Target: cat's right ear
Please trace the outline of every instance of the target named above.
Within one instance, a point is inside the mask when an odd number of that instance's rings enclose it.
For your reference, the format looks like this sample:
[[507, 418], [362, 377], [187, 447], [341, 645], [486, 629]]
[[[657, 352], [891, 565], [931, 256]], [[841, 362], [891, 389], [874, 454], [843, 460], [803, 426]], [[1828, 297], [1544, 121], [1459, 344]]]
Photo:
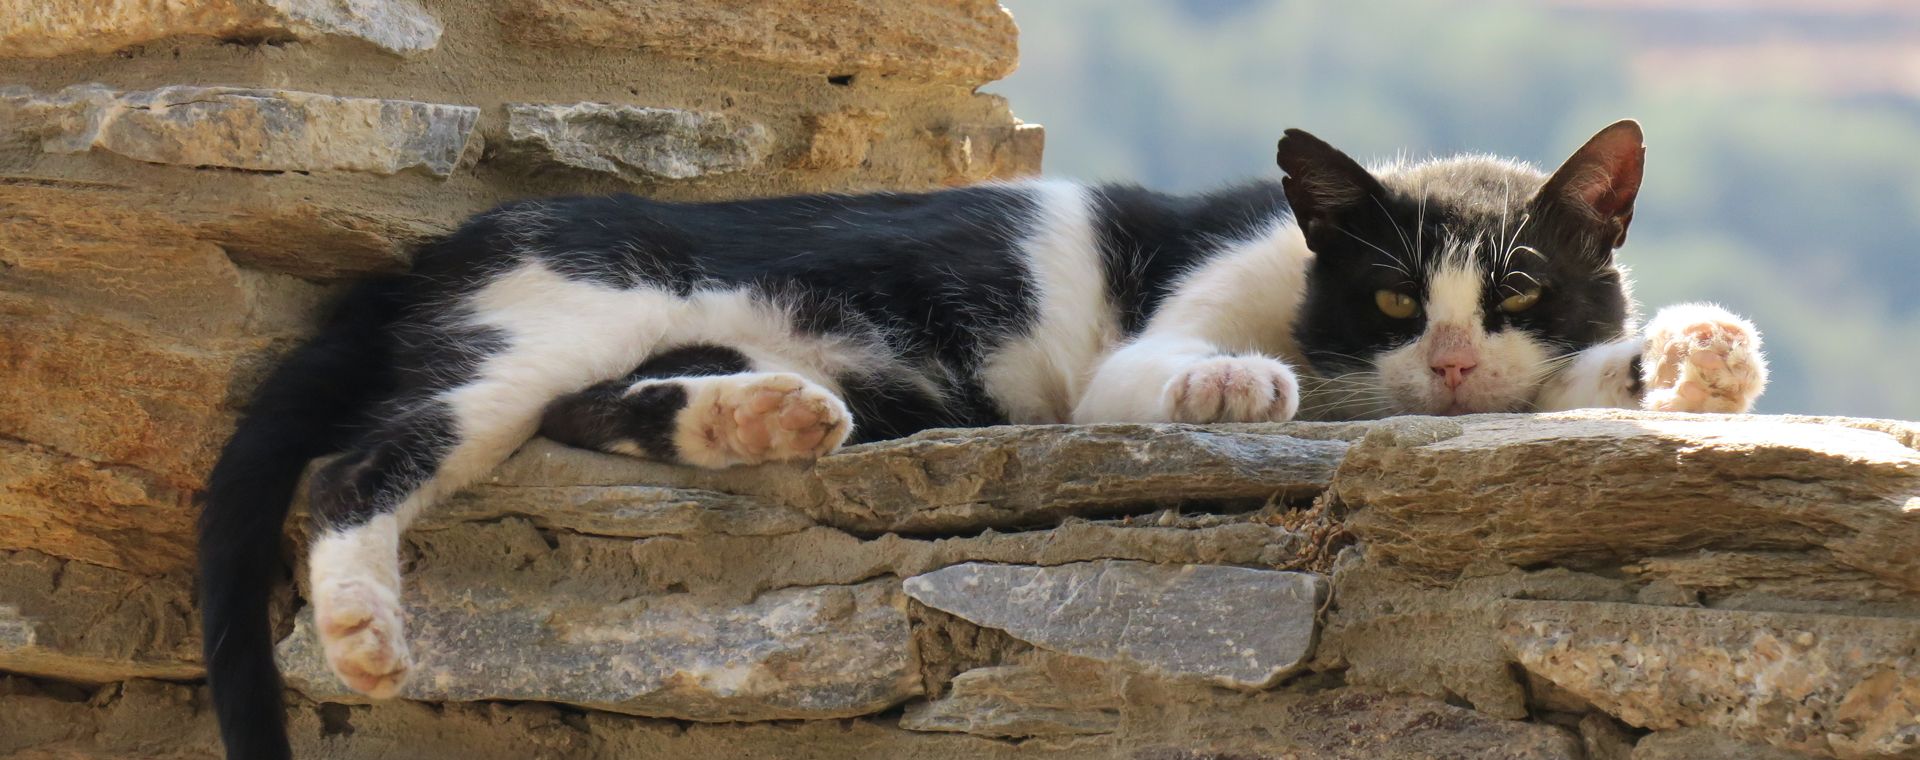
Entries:
[[1336, 229], [1363, 204], [1371, 203], [1385, 196], [1384, 189], [1373, 175], [1351, 157], [1311, 134], [1300, 129], [1288, 129], [1279, 141], [1277, 149], [1277, 164], [1287, 175], [1283, 180], [1283, 190], [1310, 247], [1319, 248], [1316, 242]]
[[1645, 159], [1644, 135], [1638, 123], [1629, 119], [1617, 122], [1601, 130], [1567, 160], [1543, 186], [1538, 202], [1571, 210], [1576, 218], [1601, 226], [1602, 237], [1615, 249], [1623, 246], [1633, 215], [1634, 203], [1641, 185]]

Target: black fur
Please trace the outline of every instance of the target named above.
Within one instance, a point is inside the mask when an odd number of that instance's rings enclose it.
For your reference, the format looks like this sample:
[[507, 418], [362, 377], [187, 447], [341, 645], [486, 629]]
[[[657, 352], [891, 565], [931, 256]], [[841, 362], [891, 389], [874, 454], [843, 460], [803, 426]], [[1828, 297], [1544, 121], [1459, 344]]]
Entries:
[[1283, 216], [1288, 204], [1277, 182], [1258, 182], [1201, 196], [1175, 196], [1131, 186], [1097, 187], [1099, 244], [1106, 265], [1109, 295], [1120, 311], [1122, 327], [1129, 335], [1143, 329], [1181, 274], [1216, 252], [1221, 242], [1252, 237]]
[[[315, 476], [311, 501], [317, 519], [329, 527], [351, 526], [400, 503], [448, 454], [459, 430], [437, 395], [472, 378], [481, 361], [508, 349], [507, 336], [463, 324], [462, 300], [500, 274], [534, 259], [574, 280], [620, 288], [648, 285], [683, 294], [702, 288], [749, 289], [787, 305], [801, 330], [875, 346], [884, 366], [854, 368], [839, 377], [859, 441], [896, 437], [934, 426], [982, 426], [1008, 420], [977, 379], [983, 360], [1034, 322], [1037, 299], [1018, 244], [1035, 203], [1029, 190], [982, 187], [923, 194], [831, 195], [700, 204], [662, 203], [626, 195], [522, 202], [494, 209], [417, 252], [410, 276], [373, 282], [356, 292], [314, 340], [293, 354], [262, 386], [212, 475], [201, 525], [202, 608], [213, 697], [231, 758], [282, 758], [288, 754], [266, 600], [285, 570], [278, 549], [286, 509], [306, 460], [350, 450]], [[1221, 243], [1256, 235], [1287, 214], [1297, 186], [1261, 183], [1196, 198], [1178, 198], [1129, 187], [1094, 188], [1094, 220], [1109, 293], [1126, 333], [1143, 329], [1182, 274], [1221, 251]], [[1387, 323], [1368, 305], [1388, 272], [1356, 237], [1396, 250], [1398, 234], [1366, 212], [1308, 230], [1317, 254], [1298, 339], [1316, 367], [1324, 370], [1416, 335], [1415, 320]], [[672, 460], [670, 418], [686, 404], [684, 388], [670, 383], [633, 398], [623, 392], [637, 378], [739, 372], [750, 364], [739, 352], [725, 346], [685, 346], [650, 357], [627, 378], [584, 388], [550, 403], [544, 432], [569, 444], [599, 447], [628, 438], [659, 459]], [[1569, 345], [1598, 340], [1616, 323], [1624, 302], [1601, 257], [1517, 262], [1562, 304], [1525, 317]], [[1591, 231], [1542, 209], [1549, 222], [1529, 228], [1543, 249], [1607, 239], [1609, 229], [1624, 235], [1625, 216]], [[1410, 200], [1382, 193], [1379, 219], [1438, 227], [1467, 222], [1467, 209], [1415, 208]]]
[[640, 380], [735, 374], [752, 370], [750, 359], [735, 349], [711, 345], [693, 345], [667, 350], [647, 360], [625, 378], [599, 383], [577, 393], [561, 397], [548, 406], [539, 429], [542, 436], [570, 446], [616, 453], [610, 445], [624, 440], [638, 445], [651, 459], [664, 462], [682, 461], [672, 438], [678, 413], [688, 405], [686, 388], [674, 383], [653, 384], [629, 394], [628, 389]]
[[241, 418], [209, 478], [199, 523], [199, 589], [205, 660], [224, 742], [232, 759], [273, 760], [289, 757], [281, 680], [275, 667], [269, 604], [273, 587], [285, 579], [286, 567], [280, 551], [283, 525], [302, 471], [309, 459], [339, 450], [358, 432], [366, 410], [393, 392], [388, 330], [404, 306], [404, 286], [398, 278], [365, 282], [340, 301], [318, 336], [288, 356], [261, 386]]

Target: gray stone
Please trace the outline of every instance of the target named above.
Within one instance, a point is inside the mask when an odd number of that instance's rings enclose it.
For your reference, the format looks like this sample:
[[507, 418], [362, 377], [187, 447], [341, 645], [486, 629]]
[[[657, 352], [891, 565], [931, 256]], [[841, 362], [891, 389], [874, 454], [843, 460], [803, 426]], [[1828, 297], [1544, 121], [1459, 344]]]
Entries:
[[255, 171], [349, 171], [388, 175], [413, 170], [444, 178], [458, 165], [470, 141], [479, 111], [473, 107], [394, 100], [343, 97], [286, 90], [180, 86], [122, 93], [99, 85], [81, 85], [45, 97], [17, 88], [0, 91], [0, 128], [33, 135], [46, 153], [106, 152], [145, 162], [190, 167], [208, 166]]
[[774, 143], [768, 130], [760, 124], [717, 113], [597, 103], [578, 103], [562, 105], [521, 103], [508, 105], [508, 136], [518, 150], [557, 165], [618, 176], [630, 182], [680, 180], [737, 172], [758, 166], [765, 161]]
[[1912, 753], [1920, 743], [1920, 621], [1699, 609], [1588, 602], [1505, 601], [1504, 643], [1522, 667], [1629, 724], [1657, 730], [1707, 726], [1736, 739], [1766, 743], [1785, 749], [1848, 758]]
[[805, 514], [787, 507], [770, 505], [751, 498], [709, 491], [634, 485], [630, 486], [520, 487], [481, 487], [464, 492], [433, 508], [417, 529], [432, 529], [461, 523], [493, 520], [509, 516], [524, 518], [543, 529], [558, 529], [593, 535], [634, 538], [701, 535], [761, 536], [792, 534], [815, 525]]
[[434, 48], [443, 30], [439, 21], [412, 0], [173, 0], [169, 2], [102, 2], [98, 0], [0, 0], [0, 57], [32, 58], [109, 53], [131, 46], [181, 37], [316, 39], [329, 36], [356, 39], [396, 54], [410, 54]]
[[[720, 604], [693, 594], [641, 596], [608, 605], [481, 584], [462, 589], [408, 588], [406, 617], [416, 666], [401, 696], [428, 701], [528, 700], [566, 703], [613, 712], [704, 721], [736, 721], [849, 717], [881, 711], [921, 691], [909, 648], [905, 605], [896, 581], [887, 578], [854, 586], [800, 587], [767, 592], [745, 605]], [[280, 644], [280, 658], [290, 684], [315, 699], [360, 702], [329, 671], [307, 615], [302, 616], [293, 634]]]
[[1168, 566], [1129, 561], [1101, 561], [1046, 567], [968, 563], [910, 578], [905, 585], [908, 595], [924, 604], [1047, 649], [1096, 660], [1112, 662], [1160, 676], [1198, 679], [1236, 688], [1265, 688], [1298, 669], [1312, 653], [1317, 627], [1317, 613], [1328, 589], [1319, 575], [1206, 565]]
[[1273, 500], [1311, 498], [1330, 482], [1349, 444], [1332, 436], [1354, 433], [1360, 428], [1306, 425], [1200, 427], [1181, 425], [1040, 426], [931, 431], [900, 441], [851, 448], [817, 462], [814, 471], [826, 489], [827, 501], [817, 518], [852, 530], [917, 532], [954, 530], [977, 526], [1014, 527], [1056, 520], [1065, 515], [1093, 515], [1197, 501], [1262, 503]]

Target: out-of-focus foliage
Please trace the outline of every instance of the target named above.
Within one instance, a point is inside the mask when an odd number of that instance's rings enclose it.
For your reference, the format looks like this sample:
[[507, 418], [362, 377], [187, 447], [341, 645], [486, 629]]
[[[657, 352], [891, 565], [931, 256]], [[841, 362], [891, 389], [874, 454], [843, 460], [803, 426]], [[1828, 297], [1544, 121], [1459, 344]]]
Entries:
[[[1048, 126], [1047, 171], [1086, 179], [1132, 181], [1169, 190], [1197, 190], [1248, 177], [1274, 177], [1273, 145], [1284, 127], [1304, 127], [1369, 162], [1468, 151], [1510, 155], [1551, 167], [1596, 129], [1621, 116], [1639, 118], [1649, 134], [1649, 171], [1623, 261], [1635, 271], [1636, 293], [1647, 309], [1683, 300], [1714, 300], [1755, 319], [1768, 338], [1775, 378], [1760, 411], [1920, 418], [1920, 195], [1920, 104], [1903, 97], [1852, 97], [1785, 82], [1733, 87], [1664, 82], [1661, 71], [1635, 67], [1636, 29], [1618, 26], [1607, 14], [1570, 12], [1542, 4], [1407, 0], [1006, 0], [1022, 27], [1022, 70], [989, 90], [1008, 96], [1018, 116]], [[1665, 45], [1739, 26], [1741, 10], [1727, 10], [1731, 17], [1662, 30]]]

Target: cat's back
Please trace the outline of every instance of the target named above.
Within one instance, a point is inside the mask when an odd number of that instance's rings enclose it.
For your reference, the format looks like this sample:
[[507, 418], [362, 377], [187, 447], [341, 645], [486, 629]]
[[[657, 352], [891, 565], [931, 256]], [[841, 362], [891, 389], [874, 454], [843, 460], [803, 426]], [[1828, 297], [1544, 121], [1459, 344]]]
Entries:
[[827, 272], [859, 272], [871, 277], [913, 268], [942, 267], [963, 275], [972, 270], [1001, 267], [1029, 224], [1041, 195], [1036, 183], [1005, 183], [914, 193], [819, 194], [694, 203], [656, 201], [628, 194], [545, 198], [512, 202], [474, 217], [453, 233], [420, 249], [415, 269], [429, 273], [450, 274], [497, 269], [506, 264], [538, 260], [564, 274], [614, 285], [670, 284], [683, 289], [700, 282], [737, 282], [787, 278], [815, 279]]

